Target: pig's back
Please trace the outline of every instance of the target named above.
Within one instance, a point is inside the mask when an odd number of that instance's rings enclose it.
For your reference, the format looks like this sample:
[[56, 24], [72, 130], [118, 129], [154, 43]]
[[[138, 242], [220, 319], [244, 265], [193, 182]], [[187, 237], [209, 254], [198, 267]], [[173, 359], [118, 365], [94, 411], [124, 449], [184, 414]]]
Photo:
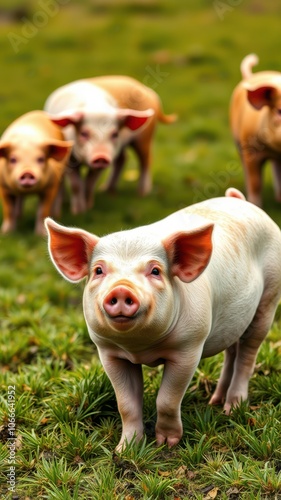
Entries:
[[130, 108], [138, 110], [144, 110], [149, 107], [153, 109], [157, 112], [160, 105], [158, 95], [150, 88], [133, 78], [128, 76], [117, 75], [115, 76], [102, 76], [89, 79], [88, 81], [106, 91], [115, 98], [121, 108]]
[[210, 222], [215, 223], [215, 227], [232, 235], [236, 228], [240, 231], [257, 233], [258, 231], [274, 233], [276, 238], [281, 240], [281, 235], [280, 230], [276, 223], [261, 209], [253, 204], [239, 198], [226, 196], [219, 198], [215, 198], [198, 203], [185, 208], [178, 211], [155, 223], [137, 229], [143, 231], [145, 227], [147, 230], [165, 238], [164, 237], [174, 232], [183, 230], [184, 231], [195, 229]]
[[215, 224], [214, 233], [214, 242], [219, 249], [221, 249], [230, 242], [241, 250], [243, 246], [247, 252], [251, 251], [252, 256], [262, 251], [264, 247], [276, 247], [277, 253], [281, 253], [281, 234], [280, 229], [277, 225], [262, 209], [247, 201], [232, 197], [223, 197], [204, 201], [187, 208], [183, 210], [187, 216], [195, 215], [198, 217], [202, 217]]
[[262, 296], [268, 288], [278, 290], [281, 296], [281, 233], [279, 228], [266, 213], [251, 203], [235, 198], [219, 198], [200, 203], [185, 210], [189, 214], [195, 213], [214, 223], [213, 240], [213, 252], [208, 266], [199, 278], [194, 281], [194, 287], [200, 287], [203, 282], [209, 291], [212, 308], [212, 323], [209, 335], [203, 350], [203, 357], [207, 357], [221, 351], [232, 344], [234, 340], [240, 337], [252, 321]]
[[47, 112], [56, 114], [68, 110], [80, 110], [84, 109], [88, 112], [94, 111], [97, 112], [100, 110], [105, 111], [109, 106], [109, 109], [115, 108], [117, 104], [113, 97], [109, 95], [106, 91], [91, 82], [90, 78], [89, 80], [78, 80], [65, 85], [55, 90], [48, 98], [45, 103], [44, 108]]
[[280, 232], [279, 228], [275, 223], [262, 209], [251, 203], [237, 197], [229, 196], [224, 196], [226, 197], [215, 198], [200, 202], [183, 209], [183, 212], [187, 214], [193, 214], [198, 216], [207, 218], [219, 224], [240, 223], [245, 222], [245, 224], [253, 220], [258, 221], [267, 225], [274, 226]]
[[55, 125], [44, 111], [39, 110], [29, 112], [21, 116], [11, 123], [4, 132], [1, 138], [2, 140], [6, 140], [15, 138], [20, 136], [35, 140], [34, 142], [46, 141], [47, 138], [54, 138], [58, 139], [63, 140], [64, 136], [59, 126]]

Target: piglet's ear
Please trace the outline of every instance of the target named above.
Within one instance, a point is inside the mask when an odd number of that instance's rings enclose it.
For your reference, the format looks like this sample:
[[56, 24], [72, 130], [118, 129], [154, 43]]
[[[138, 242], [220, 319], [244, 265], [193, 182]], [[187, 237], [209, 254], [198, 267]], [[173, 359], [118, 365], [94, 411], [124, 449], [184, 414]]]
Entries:
[[89, 263], [93, 250], [99, 239], [98, 237], [80, 229], [68, 228], [55, 223], [51, 218], [45, 218], [45, 226], [47, 230], [48, 238], [48, 247], [51, 258], [56, 268], [67, 280], [75, 283], [80, 281], [88, 275], [89, 269]]
[[75, 125], [81, 122], [84, 117], [84, 113], [82, 111], [74, 110], [68, 110], [64, 112], [54, 115], [48, 113], [50, 120], [55, 124], [63, 128], [69, 125]]
[[73, 144], [71, 141], [56, 140], [51, 141], [53, 142], [46, 143], [47, 151], [47, 155], [48, 157], [53, 158], [57, 161], [62, 161], [67, 158], [70, 154]]
[[0, 144], [0, 158], [7, 158], [9, 154], [9, 152], [11, 145], [9, 142], [5, 142], [1, 141]]
[[260, 110], [263, 106], [267, 105], [268, 106], [272, 106], [274, 101], [274, 96], [276, 92], [276, 87], [267, 85], [261, 86], [255, 88], [251, 86], [246, 82], [243, 84], [247, 91], [247, 97], [249, 102], [255, 109]]
[[194, 280], [204, 271], [208, 264], [212, 253], [212, 232], [214, 227], [213, 223], [203, 227], [189, 232], [179, 232], [172, 235], [163, 241], [164, 248], [165, 248], [168, 255], [172, 275], [177, 276], [182, 281], [188, 283]]
[[118, 111], [118, 115], [117, 116], [120, 121], [122, 126], [126, 127], [133, 131], [138, 129], [146, 123], [148, 119], [154, 115], [154, 113], [153, 109], [148, 109], [143, 111], [139, 111], [130, 109], [124, 109], [120, 108]]

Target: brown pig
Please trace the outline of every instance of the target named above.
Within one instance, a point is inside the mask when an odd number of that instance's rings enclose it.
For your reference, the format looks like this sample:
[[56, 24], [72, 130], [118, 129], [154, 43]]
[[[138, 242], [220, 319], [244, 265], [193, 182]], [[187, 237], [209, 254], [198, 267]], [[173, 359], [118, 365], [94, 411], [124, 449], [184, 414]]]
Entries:
[[247, 194], [247, 199], [258, 206], [262, 206], [262, 170], [266, 161], [270, 160], [272, 165], [274, 180], [275, 195], [277, 200], [281, 202], [281, 73], [276, 71], [264, 71], [253, 74], [250, 68], [259, 62], [256, 55], [250, 54], [244, 58], [241, 64], [242, 80], [235, 89], [232, 96], [230, 110], [230, 120], [232, 132], [238, 148], [245, 171]]
[[[150, 170], [152, 141], [157, 122], [170, 123], [176, 120], [176, 115], [167, 115], [163, 113], [159, 96], [151, 89], [134, 79], [126, 76], [103, 76], [72, 82], [56, 90], [50, 95], [45, 104], [45, 109], [56, 123], [65, 128], [65, 137], [74, 141], [74, 146], [68, 172], [72, 189], [72, 195], [71, 204], [73, 213], [78, 213], [92, 207], [94, 190], [97, 179], [103, 170], [111, 165], [113, 166], [112, 173], [107, 186], [107, 190], [114, 190], [125, 161], [125, 148], [130, 145], [135, 151], [140, 165], [139, 194], [145, 196], [151, 189], [151, 179]], [[88, 169], [85, 186], [80, 175], [80, 168], [83, 163]]]
[[170, 446], [177, 444], [182, 437], [181, 401], [201, 359], [225, 351], [225, 363], [216, 389], [211, 399], [211, 404], [223, 404], [226, 413], [248, 397], [248, 384], [254, 368], [257, 352], [271, 325], [281, 294], [281, 232], [277, 225], [259, 208], [245, 200], [240, 192], [230, 187], [226, 197], [211, 199], [181, 210], [154, 224], [99, 237], [84, 230], [64, 227], [47, 218], [46, 223], [49, 239], [49, 250], [53, 263], [64, 278], [75, 283], [87, 277], [83, 301], [84, 313], [90, 336], [97, 347], [102, 364], [113, 385], [123, 426], [121, 439], [117, 447], [119, 451], [135, 437], [138, 441], [143, 435], [142, 407], [143, 396], [142, 363], [149, 366], [164, 365], [163, 377], [157, 398], [156, 441], [160, 445], [165, 442]]
[[32, 111], [21, 116], [8, 127], [3, 134], [0, 141], [0, 195], [3, 206], [3, 221], [1, 229], [3, 233], [13, 231], [16, 227], [17, 219], [21, 211], [22, 200], [27, 195], [34, 194], [38, 195], [40, 201], [37, 213], [35, 229], [37, 234], [45, 234], [44, 220], [46, 216], [50, 215], [54, 201], [59, 189], [67, 160], [70, 154], [72, 143], [65, 140], [59, 126], [55, 125], [44, 111]]

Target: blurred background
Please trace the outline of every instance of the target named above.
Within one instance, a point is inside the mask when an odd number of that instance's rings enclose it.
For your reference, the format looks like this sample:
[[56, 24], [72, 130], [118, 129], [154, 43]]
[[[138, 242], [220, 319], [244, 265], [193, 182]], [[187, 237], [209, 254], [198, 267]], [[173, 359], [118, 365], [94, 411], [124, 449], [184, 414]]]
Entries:
[[[166, 113], [178, 113], [178, 122], [172, 126], [159, 125], [154, 143], [153, 166], [154, 190], [146, 200], [136, 198], [138, 170], [132, 154], [123, 175], [118, 193], [114, 199], [103, 193], [98, 194], [94, 211], [77, 220], [77, 224], [93, 222], [93, 231], [110, 231], [121, 226], [134, 225], [154, 220], [183, 206], [209, 197], [221, 195], [230, 184], [244, 190], [244, 177], [228, 126], [228, 107], [232, 90], [240, 79], [240, 61], [250, 51], [258, 54], [261, 63], [255, 68], [279, 70], [280, 21], [281, 7], [273, 0], [264, 3], [260, 0], [200, 0], [196, 3], [184, 0], [132, 0], [32, 0], [23, 2], [16, 0], [2, 0], [0, 11], [1, 47], [1, 63], [0, 98], [1, 104], [0, 133], [18, 116], [33, 109], [41, 109], [48, 95], [56, 88], [75, 79], [107, 74], [124, 74], [132, 76], [151, 87], [160, 95]], [[279, 206], [274, 202], [270, 170], [266, 169], [264, 197], [266, 209], [278, 220]], [[32, 204], [30, 220], [28, 207], [23, 226], [28, 232], [35, 211]], [[62, 220], [69, 224], [69, 205], [66, 204]]]

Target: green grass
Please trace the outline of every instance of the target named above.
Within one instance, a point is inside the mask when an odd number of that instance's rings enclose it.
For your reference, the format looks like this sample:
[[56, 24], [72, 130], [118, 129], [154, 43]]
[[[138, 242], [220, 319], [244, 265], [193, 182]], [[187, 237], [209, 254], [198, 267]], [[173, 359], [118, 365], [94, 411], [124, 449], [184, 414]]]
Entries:
[[[281, 381], [280, 342], [281, 317], [279, 309], [272, 328], [260, 351], [255, 372], [250, 383], [250, 404], [244, 404], [228, 417], [218, 408], [208, 407], [208, 401], [221, 371], [222, 355], [202, 361], [185, 396], [182, 407], [184, 434], [181, 443], [172, 450], [154, 445], [155, 401], [161, 378], [161, 368], [152, 369], [144, 368], [146, 439], [138, 444], [132, 442], [121, 456], [113, 453], [121, 432], [121, 424], [112, 387], [99, 362], [95, 347], [89, 339], [82, 312], [82, 285], [69, 285], [56, 273], [47, 254], [46, 241], [33, 235], [35, 200], [30, 198], [22, 220], [15, 234], [0, 237], [0, 327], [1, 335], [0, 368], [0, 492], [3, 499], [97, 500], [168, 499], [281, 499]], [[32, 109], [41, 108], [48, 94], [58, 86], [78, 78], [104, 74], [129, 74], [153, 87], [161, 96], [165, 111], [178, 113], [179, 121], [171, 126], [159, 125], [155, 139], [153, 167], [154, 188], [146, 199], [136, 197], [136, 180], [132, 180], [137, 169], [135, 158], [131, 154], [115, 197], [97, 191], [95, 209], [84, 215], [73, 217], [66, 201], [61, 220], [63, 224], [82, 227], [100, 235], [154, 221], [182, 207], [208, 197], [222, 195], [229, 185], [244, 189], [243, 173], [228, 127], [228, 105], [232, 90], [240, 78], [239, 65], [245, 54], [255, 51], [260, 57], [259, 69], [281, 69], [278, 51], [281, 7], [273, 0], [263, 3], [257, 0], [245, 1], [226, 11], [221, 21], [213, 1], [123, 0], [50, 2], [54, 12], [42, 18], [42, 3], [33, 0], [25, 3], [24, 11], [15, 17], [20, 0], [4, 0], [0, 15], [1, 67], [0, 92], [0, 132], [19, 115]], [[16, 386], [16, 493], [7, 492], [8, 442], [8, 386]], [[274, 201], [270, 168], [265, 170], [264, 209], [281, 225], [280, 205]], [[18, 52], [14, 51], [10, 41], [16, 38], [18, 45]], [[6, 16], [5, 9], [14, 13]]]

